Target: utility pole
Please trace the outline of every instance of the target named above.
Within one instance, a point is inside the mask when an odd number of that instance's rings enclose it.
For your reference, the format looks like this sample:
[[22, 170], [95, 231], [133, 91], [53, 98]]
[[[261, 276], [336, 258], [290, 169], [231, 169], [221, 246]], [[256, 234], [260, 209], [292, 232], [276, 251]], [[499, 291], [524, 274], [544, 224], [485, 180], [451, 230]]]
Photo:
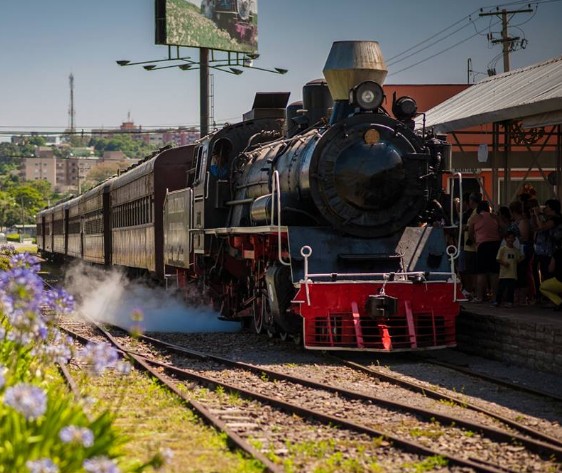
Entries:
[[527, 9], [515, 10], [509, 10], [503, 9], [500, 11], [486, 13], [482, 12], [478, 16], [496, 16], [501, 17], [502, 23], [501, 39], [492, 39], [490, 35], [490, 41], [494, 44], [502, 43], [503, 51], [503, 62], [504, 72], [508, 72], [510, 69], [509, 56], [510, 46], [513, 41], [520, 39], [519, 37], [509, 37], [508, 32], [508, 25], [509, 21], [515, 14], [522, 13], [532, 13], [534, 9], [528, 8]]
[[[503, 53], [503, 61], [504, 73], [510, 70], [509, 54], [512, 43], [520, 39], [519, 37], [509, 37], [508, 30], [508, 25], [511, 18], [518, 13], [532, 13], [533, 9], [529, 8], [518, 10], [508, 10], [504, 9], [486, 13], [482, 12], [478, 16], [497, 16], [501, 18], [502, 26], [501, 39], [493, 39], [491, 32], [488, 39], [494, 44], [502, 43]], [[503, 174], [503, 179], [502, 200], [507, 204], [509, 197], [510, 170], [509, 163], [509, 158], [511, 150], [511, 120], [503, 121], [504, 135], [503, 165], [504, 169]], [[491, 160], [492, 174], [492, 193], [494, 201], [499, 203], [499, 173], [498, 169], [499, 161], [498, 157], [499, 139], [499, 129], [500, 123], [494, 123], [493, 126], [493, 151]]]
[[75, 120], [74, 97], [74, 78], [72, 72], [69, 76], [70, 94], [69, 119], [70, 117], [70, 133], [73, 134], [75, 130]]
[[200, 136], [202, 137], [207, 135], [209, 130], [209, 49], [202, 47], [200, 50], [200, 120]]

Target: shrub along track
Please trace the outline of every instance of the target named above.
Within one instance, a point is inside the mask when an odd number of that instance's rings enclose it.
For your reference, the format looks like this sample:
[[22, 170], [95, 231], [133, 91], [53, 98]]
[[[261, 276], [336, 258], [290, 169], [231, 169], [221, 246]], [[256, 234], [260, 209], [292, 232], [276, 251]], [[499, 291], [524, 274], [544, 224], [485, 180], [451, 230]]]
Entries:
[[[224, 421], [223, 428], [233, 431], [250, 445], [258, 446], [261, 452], [256, 452], [241, 443], [240, 446], [273, 470], [281, 460], [299, 463], [299, 468], [310, 468], [301, 457], [288, 459], [279, 438], [292, 438], [299, 443], [299, 427], [304, 437], [311, 439], [311, 424], [302, 419], [311, 419], [329, 426], [338, 426], [341, 446], [358, 443], [366, 445], [365, 436], [384, 439], [373, 454], [383, 466], [423, 462], [423, 457], [446, 459], [450, 467], [468, 468], [475, 471], [520, 471], [523, 464], [529, 472], [556, 468], [556, 460], [562, 458], [561, 449], [544, 441], [521, 435], [510, 428], [502, 429], [468, 420], [445, 412], [459, 410], [458, 406], [432, 401], [439, 409], [421, 409], [409, 403], [394, 402], [378, 397], [303, 379], [245, 364], [167, 344], [160, 345], [163, 354], [136, 340], [125, 337], [118, 343], [112, 335], [105, 334], [124, 351], [134, 352], [136, 362], [148, 369], [150, 364], [176, 378], [187, 377], [190, 381], [212, 387], [218, 392], [238, 393], [233, 397], [238, 403], [242, 397], [253, 401], [244, 401], [244, 408], [232, 411], [233, 405], [207, 408], [207, 415]], [[298, 427], [289, 421], [289, 431], [282, 432], [288, 420], [277, 419], [278, 430], [272, 439], [271, 432], [272, 411], [270, 405], [283, 412], [299, 416], [303, 423]], [[333, 378], [349, 376], [349, 368], [340, 364], [334, 368]], [[274, 464], [263, 458], [264, 452], [275, 460]], [[343, 447], [342, 454], [350, 456], [354, 453]], [[144, 342], [158, 344], [157, 340], [145, 338]], [[267, 426], [260, 424], [261, 419], [268, 419]], [[154, 361], [155, 356], [167, 362]], [[475, 417], [485, 417], [481, 411]], [[405, 455], [395, 449], [410, 453]], [[413, 395], [409, 393], [410, 402]]]

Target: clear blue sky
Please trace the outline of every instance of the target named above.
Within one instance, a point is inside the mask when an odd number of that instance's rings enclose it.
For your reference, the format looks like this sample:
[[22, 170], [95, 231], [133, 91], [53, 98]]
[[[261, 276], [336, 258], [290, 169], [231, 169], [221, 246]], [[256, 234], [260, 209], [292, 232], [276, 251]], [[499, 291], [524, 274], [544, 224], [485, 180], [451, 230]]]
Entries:
[[[0, 133], [9, 130], [60, 130], [69, 126], [69, 73], [74, 75], [76, 128], [117, 127], [129, 116], [142, 127], [199, 125], [199, 73], [173, 69], [147, 72], [140, 66], [120, 67], [114, 62], [119, 59], [138, 61], [166, 58], [168, 48], [154, 44], [154, 0], [3, 0], [0, 6]], [[389, 68], [388, 83], [467, 83], [467, 59], [472, 58], [472, 69], [484, 73], [489, 65], [494, 65], [498, 73], [503, 71], [500, 45], [491, 45], [485, 36], [492, 31], [498, 38], [501, 26], [497, 17], [478, 17], [478, 9], [493, 10], [497, 5], [510, 9], [525, 9], [529, 3], [519, 2], [497, 4], [471, 0], [258, 0], [260, 58], [253, 64], [263, 67], [279, 66], [290, 70], [286, 76], [247, 70], [240, 77], [218, 72], [214, 74], [214, 115], [216, 122], [236, 121], [250, 108], [256, 91], [290, 91], [290, 102], [300, 100], [303, 83], [322, 77], [322, 70], [333, 40], [374, 40], [379, 42]], [[562, 55], [562, 0], [540, 0], [530, 4], [535, 12], [515, 15], [510, 21], [509, 35], [527, 38], [526, 48], [510, 53], [512, 70]], [[419, 51], [413, 47], [440, 32]], [[198, 50], [184, 48], [183, 52], [197, 58]]]

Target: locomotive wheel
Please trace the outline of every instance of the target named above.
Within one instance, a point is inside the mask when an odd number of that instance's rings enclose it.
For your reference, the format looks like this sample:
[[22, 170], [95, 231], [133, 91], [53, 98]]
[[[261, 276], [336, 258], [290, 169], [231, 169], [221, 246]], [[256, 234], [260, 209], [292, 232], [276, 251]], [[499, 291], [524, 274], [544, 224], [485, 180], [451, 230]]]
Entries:
[[295, 345], [300, 346], [303, 344], [303, 339], [302, 332], [298, 332], [300, 333], [291, 334], [291, 338], [292, 338]]
[[253, 316], [253, 327], [256, 334], [261, 334], [264, 329], [266, 317], [267, 317], [268, 308], [267, 295], [262, 293], [255, 299], [252, 306]]

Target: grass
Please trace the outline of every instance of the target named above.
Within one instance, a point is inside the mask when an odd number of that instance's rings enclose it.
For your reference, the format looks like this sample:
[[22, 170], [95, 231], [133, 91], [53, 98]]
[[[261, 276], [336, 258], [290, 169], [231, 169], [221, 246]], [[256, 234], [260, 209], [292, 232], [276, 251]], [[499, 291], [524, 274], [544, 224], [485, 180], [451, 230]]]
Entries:
[[116, 411], [115, 426], [129, 439], [124, 449], [127, 456], [144, 462], [157, 451], [167, 448], [174, 453], [171, 463], [165, 467], [165, 473], [214, 472], [261, 472], [264, 468], [254, 460], [245, 458], [239, 453], [230, 451], [224, 435], [207, 426], [188, 409], [184, 405], [183, 401], [167, 391], [157, 383], [135, 370], [126, 378], [117, 378], [112, 372], [98, 378], [88, 379], [88, 395], [100, 400], [98, 408], [114, 407]]
[[27, 244], [20, 244], [8, 243], [14, 245], [17, 253], [26, 253], [33, 254], [33, 255], [37, 254], [37, 244], [31, 244], [33, 243]]
[[417, 473], [422, 473], [433, 470], [437, 469], [441, 470], [443, 468], [447, 467], [448, 461], [444, 458], [440, 456], [433, 456], [425, 458], [422, 462], [417, 463], [413, 463], [405, 464], [404, 467], [407, 471], [411, 471]]

